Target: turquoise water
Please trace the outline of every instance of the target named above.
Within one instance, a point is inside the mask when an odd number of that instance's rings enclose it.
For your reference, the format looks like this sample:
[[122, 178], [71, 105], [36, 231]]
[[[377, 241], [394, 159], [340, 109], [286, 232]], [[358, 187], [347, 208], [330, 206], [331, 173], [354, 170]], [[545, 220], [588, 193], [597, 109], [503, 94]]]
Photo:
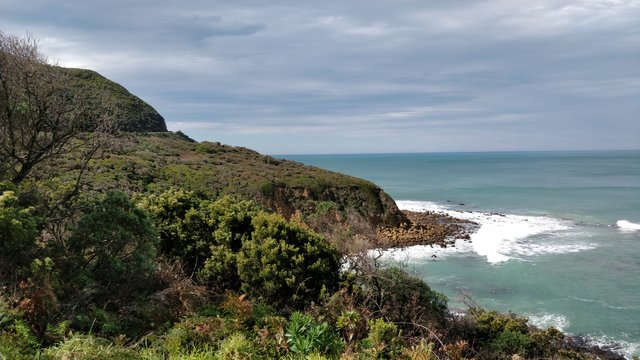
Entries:
[[567, 332], [588, 337], [595, 343], [606, 344], [629, 357], [640, 350], [640, 230], [636, 230], [640, 225], [640, 151], [602, 151], [594, 152], [440, 153], [436, 154], [326, 155], [284, 156], [289, 159], [371, 180], [387, 191], [405, 209], [442, 211], [479, 222], [481, 226], [470, 242], [458, 242], [456, 247], [446, 250], [416, 247], [384, 254], [387, 258], [402, 262], [436, 289], [448, 295], [452, 307], [463, 307], [459, 296], [466, 293], [482, 306], [501, 311], [509, 310], [529, 316], [532, 322], [543, 327], [553, 325]]

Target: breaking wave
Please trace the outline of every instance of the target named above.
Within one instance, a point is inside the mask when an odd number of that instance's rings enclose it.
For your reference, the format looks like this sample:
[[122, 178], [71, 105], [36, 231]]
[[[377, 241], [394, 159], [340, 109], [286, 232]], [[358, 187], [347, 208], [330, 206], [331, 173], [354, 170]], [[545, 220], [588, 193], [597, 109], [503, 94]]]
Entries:
[[570, 324], [569, 320], [565, 316], [557, 314], [545, 313], [539, 314], [526, 314], [529, 320], [529, 323], [541, 329], [546, 329], [553, 326], [557, 329], [564, 332], [564, 331]]
[[556, 254], [578, 252], [596, 248], [595, 244], [581, 242], [577, 243], [555, 242], [535, 243], [531, 238], [537, 235], [559, 235], [571, 229], [573, 225], [571, 222], [547, 216], [526, 216], [518, 215], [454, 210], [442, 204], [426, 201], [396, 201], [400, 209], [419, 212], [424, 212], [428, 211], [444, 213], [454, 217], [473, 221], [479, 224], [480, 228], [472, 234], [470, 242], [457, 241], [455, 247], [445, 249], [426, 246], [414, 246], [399, 250], [390, 251], [386, 256], [398, 260], [439, 256], [472, 252], [481, 256], [486, 256], [488, 263], [499, 263], [514, 259], [518, 259], [545, 254]]
[[627, 220], [619, 220], [616, 222], [616, 226], [622, 231], [628, 231], [628, 232], [640, 230], [640, 224], [634, 223]]

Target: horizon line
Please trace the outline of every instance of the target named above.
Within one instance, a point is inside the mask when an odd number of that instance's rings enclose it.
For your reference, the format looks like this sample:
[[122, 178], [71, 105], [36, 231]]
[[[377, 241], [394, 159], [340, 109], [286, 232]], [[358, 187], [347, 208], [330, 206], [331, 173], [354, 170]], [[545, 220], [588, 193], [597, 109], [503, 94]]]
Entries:
[[300, 153], [278, 154], [267, 154], [267, 155], [276, 157], [283, 156], [322, 156], [361, 155], [408, 155], [431, 154], [465, 154], [488, 153], [575, 153], [598, 152], [629, 152], [640, 151], [640, 148], [630, 148], [626, 149], [583, 149], [549, 150], [492, 150], [462, 151], [426, 151], [404, 152], [364, 152], [342, 153]]

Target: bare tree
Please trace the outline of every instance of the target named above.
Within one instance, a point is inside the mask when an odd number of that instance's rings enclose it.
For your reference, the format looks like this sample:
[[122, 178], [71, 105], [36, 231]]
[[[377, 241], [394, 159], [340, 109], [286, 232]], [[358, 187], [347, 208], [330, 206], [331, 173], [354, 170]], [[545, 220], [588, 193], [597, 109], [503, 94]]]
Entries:
[[[9, 180], [15, 184], [20, 184], [42, 165], [51, 159], [70, 152], [77, 152], [82, 158], [82, 171], [103, 143], [104, 135], [113, 132], [116, 127], [109, 109], [105, 109], [99, 114], [87, 110], [88, 106], [86, 99], [80, 92], [75, 79], [67, 74], [63, 69], [51, 65], [49, 61], [40, 51], [36, 40], [29, 34], [23, 37], [0, 33], [0, 180]], [[80, 184], [81, 171], [77, 183]]]

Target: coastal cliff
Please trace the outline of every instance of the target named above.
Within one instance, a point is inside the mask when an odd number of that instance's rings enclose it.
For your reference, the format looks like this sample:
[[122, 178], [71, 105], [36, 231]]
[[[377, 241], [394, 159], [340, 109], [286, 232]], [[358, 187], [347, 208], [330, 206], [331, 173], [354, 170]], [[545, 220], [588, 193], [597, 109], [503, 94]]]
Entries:
[[[353, 177], [263, 155], [250, 149], [226, 145], [212, 141], [196, 142], [180, 132], [174, 133], [168, 132], [164, 118], [151, 106], [119, 84], [91, 70], [58, 67], [44, 64], [46, 70], [62, 81], [62, 85], [80, 105], [89, 118], [110, 117], [119, 132], [108, 147], [104, 148], [99, 156], [90, 162], [85, 170], [85, 189], [95, 193], [118, 189], [130, 193], [157, 193], [173, 187], [196, 191], [211, 200], [229, 194], [251, 199], [289, 219], [295, 218], [328, 236], [346, 233], [363, 233], [374, 237], [378, 226], [395, 227], [408, 221], [388, 194], [373, 183]], [[75, 179], [80, 171], [77, 161], [81, 154], [71, 152], [49, 164], [47, 171], [49, 175], [62, 181]]]
[[[260, 154], [250, 149], [225, 145], [217, 142], [195, 142], [181, 133], [162, 132], [158, 133], [121, 133], [101, 156], [91, 161], [88, 165], [85, 177], [85, 191], [98, 193], [116, 189], [131, 193], [158, 193], [173, 187], [196, 192], [209, 199], [215, 199], [228, 194], [250, 199], [288, 219], [294, 218], [307, 224], [315, 230], [328, 236], [350, 233], [366, 234], [373, 237], [380, 226], [395, 227], [408, 222], [406, 216], [399, 210], [391, 197], [375, 184], [364, 180], [291, 161], [278, 159]], [[75, 153], [57, 160], [48, 170], [50, 174], [61, 179], [74, 179], [79, 171], [74, 163]]]

